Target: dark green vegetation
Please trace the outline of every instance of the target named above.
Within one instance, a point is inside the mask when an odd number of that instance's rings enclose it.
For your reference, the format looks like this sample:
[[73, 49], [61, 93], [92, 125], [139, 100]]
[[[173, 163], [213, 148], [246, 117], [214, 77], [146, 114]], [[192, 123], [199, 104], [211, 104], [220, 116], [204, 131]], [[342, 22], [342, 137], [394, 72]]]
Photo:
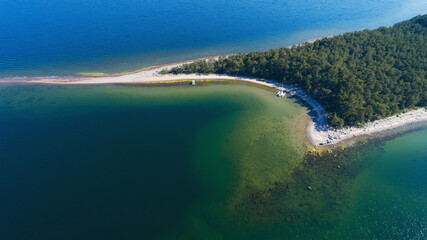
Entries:
[[196, 62], [171, 69], [170, 73], [209, 73], [234, 74], [275, 80], [279, 82], [293, 84], [300, 87], [322, 103], [331, 114], [330, 123], [335, 126], [356, 125], [392, 115], [404, 110], [427, 105], [426, 69], [427, 65], [427, 15], [422, 15], [390, 27], [344, 34], [330, 38], [326, 38], [299, 46], [288, 48], [273, 49], [265, 52], [253, 52], [245, 54], [239, 54], [209, 62], [203, 61]]

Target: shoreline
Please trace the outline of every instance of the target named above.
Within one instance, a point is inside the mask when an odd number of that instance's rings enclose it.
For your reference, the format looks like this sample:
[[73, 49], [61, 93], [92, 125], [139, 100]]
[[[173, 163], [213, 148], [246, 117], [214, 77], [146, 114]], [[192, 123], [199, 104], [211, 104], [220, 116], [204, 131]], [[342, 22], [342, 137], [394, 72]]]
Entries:
[[[112, 77], [117, 77], [136, 74], [142, 72], [153, 70], [157, 70], [161, 68], [158, 72], [165, 68], [170, 68], [202, 60], [215, 60], [221, 57], [226, 57], [234, 55], [240, 53], [232, 53], [228, 54], [207, 56], [184, 60], [171, 62], [162, 64], [154, 65], [137, 69], [133, 71], [113, 73], [93, 72], [80, 72], [75, 75], [63, 76], [32, 76], [34, 77], [20, 76], [8, 77], [0, 78], [0, 84], [11, 83], [17, 83], [42, 82], [40, 81], [46, 82], [50, 80], [54, 80], [57, 82], [63, 82], [80, 81], [89, 79], [93, 78]], [[289, 48], [301, 46], [308, 43], [312, 43], [316, 41], [325, 38], [329, 38], [337, 35], [328, 35], [324, 36], [312, 38], [293, 44], [285, 46], [283, 47]], [[249, 52], [242, 52], [245, 54]]]
[[315, 124], [311, 120], [307, 127], [307, 134], [312, 145], [327, 146], [335, 145], [365, 136], [373, 136], [391, 131], [399, 130], [405, 128], [427, 123], [427, 109], [423, 107], [418, 109], [409, 111], [393, 116], [367, 123], [361, 126], [357, 126], [339, 129], [328, 128], [323, 131], [319, 131], [315, 129]]
[[[321, 104], [304, 93], [302, 89], [291, 85], [278, 83], [271, 80], [247, 77], [215, 74], [184, 74], [176, 75], [170, 74], [162, 75], [158, 73], [165, 68], [171, 68], [196, 61], [203, 60], [208, 61], [222, 56], [213, 56], [148, 67], [134, 72], [104, 76], [100, 72], [98, 76], [86, 76], [52, 77], [18, 78], [0, 79], [0, 84], [43, 84], [66, 85], [91, 85], [114, 84], [140, 84], [158, 82], [166, 82], [192, 80], [223, 80], [247, 82], [275, 89], [281, 91], [292, 92], [292, 94], [305, 103], [315, 112], [316, 116], [308, 124], [306, 130], [310, 144], [314, 146], [322, 146], [335, 145], [343, 141], [349, 140], [357, 137], [375, 134], [399, 128], [416, 123], [427, 122], [427, 110], [425, 107], [387, 118], [368, 123], [362, 126], [339, 129], [334, 129], [327, 124], [328, 120], [328, 114]], [[320, 39], [318, 38], [293, 45], [297, 46]], [[224, 58], [232, 54], [223, 56]]]
[[321, 104], [304, 93], [302, 89], [290, 85], [278, 83], [274, 81], [269, 80], [245, 77], [214, 74], [191, 74], [171, 75], [173, 74], [161, 75], [158, 73], [166, 67], [172, 67], [190, 62], [190, 61], [182, 63], [148, 69], [136, 73], [120, 76], [98, 77], [66, 78], [43, 78], [35, 80], [27, 80], [20, 83], [27, 84], [45, 84], [68, 85], [91, 85], [114, 84], [140, 84], [158, 82], [164, 82], [200, 80], [222, 80], [246, 82], [272, 88], [281, 91], [291, 92], [299, 99], [305, 103], [316, 113], [316, 117], [309, 122], [307, 128], [307, 134], [311, 145], [316, 146], [331, 146], [357, 137], [376, 134], [423, 122], [427, 122], [427, 109], [423, 108], [410, 111], [394, 116], [368, 123], [362, 126], [339, 129], [334, 129], [327, 124], [327, 113]]

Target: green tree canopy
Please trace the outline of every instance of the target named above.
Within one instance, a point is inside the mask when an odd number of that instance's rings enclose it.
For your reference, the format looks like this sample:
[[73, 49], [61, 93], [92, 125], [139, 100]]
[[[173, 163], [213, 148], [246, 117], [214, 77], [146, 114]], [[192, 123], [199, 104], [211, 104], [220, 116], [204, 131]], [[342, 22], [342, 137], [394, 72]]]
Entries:
[[265, 52], [253, 52], [245, 54], [238, 54], [208, 62], [203, 60], [170, 69], [169, 73], [215, 73], [248, 76], [274, 80], [298, 86], [322, 103], [331, 114], [330, 123], [335, 126], [356, 125], [396, 114], [404, 110], [427, 105], [426, 79], [427, 57], [427, 15], [422, 15], [387, 28], [383, 27], [373, 30], [367, 30], [349, 33], [319, 40], [290, 48], [273, 49]]

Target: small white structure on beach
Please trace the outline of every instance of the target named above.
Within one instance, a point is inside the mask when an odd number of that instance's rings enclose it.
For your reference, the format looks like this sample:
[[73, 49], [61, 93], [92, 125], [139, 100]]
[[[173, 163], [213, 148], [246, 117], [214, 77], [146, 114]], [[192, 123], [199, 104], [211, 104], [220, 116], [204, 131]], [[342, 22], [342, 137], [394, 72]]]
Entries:
[[280, 91], [276, 93], [276, 96], [279, 97], [283, 97], [287, 94], [283, 91]]
[[196, 84], [195, 81], [196, 80], [192, 80], [190, 83], [190, 85], [194, 86]]

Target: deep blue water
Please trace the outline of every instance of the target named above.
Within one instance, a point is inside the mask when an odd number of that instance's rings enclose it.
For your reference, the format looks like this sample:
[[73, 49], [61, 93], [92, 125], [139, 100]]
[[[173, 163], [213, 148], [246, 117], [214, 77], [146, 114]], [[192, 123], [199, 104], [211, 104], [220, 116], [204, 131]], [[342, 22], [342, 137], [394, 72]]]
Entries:
[[289, 0], [285, 1], [269, 0], [215, 0], [162, 0], [158, 1], [138, 0], [88, 0], [84, 1], [68, 0], [55, 1], [49, 0], [1, 0], [0, 5], [0, 77], [63, 75], [68, 75], [80, 72], [119, 72], [133, 70], [151, 65], [211, 55], [260, 50], [288, 45], [312, 38], [368, 28], [390, 25], [426, 12], [427, 1], [380, 0], [376, 1], [360, 0], [339, 1], [335, 0]]

